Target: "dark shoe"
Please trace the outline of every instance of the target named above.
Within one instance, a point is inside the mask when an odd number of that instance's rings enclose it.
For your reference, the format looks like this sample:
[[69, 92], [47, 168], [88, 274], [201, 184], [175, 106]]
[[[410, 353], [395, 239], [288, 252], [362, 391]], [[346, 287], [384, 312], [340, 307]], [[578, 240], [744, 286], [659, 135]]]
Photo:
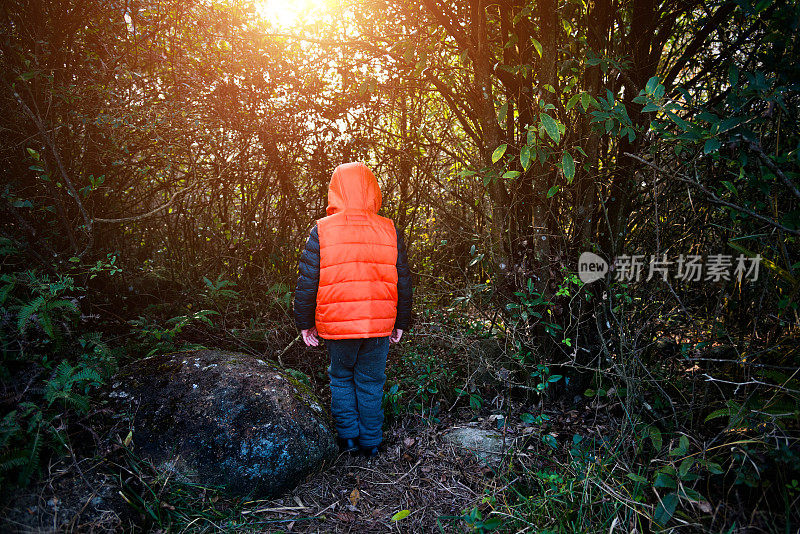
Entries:
[[359, 451], [360, 449], [361, 454], [367, 457], [374, 457], [378, 456], [379, 452], [378, 446], [359, 446]]
[[357, 438], [337, 438], [337, 443], [341, 452], [355, 452], [359, 450], [357, 442]]

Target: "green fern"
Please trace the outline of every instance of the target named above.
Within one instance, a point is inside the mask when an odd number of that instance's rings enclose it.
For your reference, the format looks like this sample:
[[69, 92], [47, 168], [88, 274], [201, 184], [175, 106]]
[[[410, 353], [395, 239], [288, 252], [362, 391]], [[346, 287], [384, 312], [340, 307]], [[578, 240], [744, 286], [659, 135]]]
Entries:
[[7, 472], [25, 465], [28, 460], [28, 452], [22, 449], [15, 449], [17, 450], [10, 451], [4, 454], [0, 459], [0, 475]]
[[89, 400], [87, 396], [75, 393], [67, 394], [62, 397], [65, 407], [70, 407], [79, 413], [84, 414], [88, 412], [90, 407], [89, 404]]
[[[88, 367], [74, 366], [63, 360], [56, 369], [53, 377], [47, 383], [45, 389], [45, 399], [49, 408], [56, 400], [61, 400], [65, 408], [70, 407], [81, 413], [86, 413], [89, 409], [89, 399], [84, 393], [91, 387], [101, 385], [103, 381], [101, 376], [95, 370]], [[73, 390], [83, 387], [84, 392]]]
[[41, 295], [20, 307], [18, 314], [17, 326], [20, 334], [24, 333], [28, 323], [33, 315], [37, 314], [39, 322], [45, 332], [51, 339], [55, 339], [56, 333], [53, 324], [53, 312], [62, 309], [67, 309], [72, 312], [77, 312], [78, 308], [74, 302], [64, 299], [58, 299], [49, 301], [45, 295]]
[[232, 289], [224, 289], [229, 286], [234, 288], [237, 284], [233, 281], [225, 280], [221, 274], [217, 278], [215, 282], [212, 282], [208, 277], [203, 277], [203, 281], [206, 286], [205, 293], [206, 297], [211, 300], [222, 299], [237, 299], [239, 296], [239, 292]]
[[[81, 325], [77, 322], [79, 307], [73, 297], [85, 290], [76, 286], [74, 278], [66, 275], [51, 277], [31, 269], [0, 275], [0, 305], [5, 313], [12, 312], [14, 317], [9, 327], [13, 338], [25, 336], [24, 343], [8, 344], [3, 331], [2, 348], [3, 362], [19, 358], [37, 365], [39, 372], [48, 372], [50, 378], [30, 385], [26, 390], [25, 401], [18, 404], [12, 412], [0, 416], [0, 486], [14, 485], [27, 485], [42, 469], [42, 465], [52, 453], [61, 454], [69, 445], [68, 429], [73, 416], [90, 412], [92, 390], [103, 384], [105, 376], [110, 375], [116, 365], [117, 356], [102, 340], [100, 334], [81, 333]], [[0, 375], [4, 379], [12, 373], [0, 362]]]
[[52, 311], [56, 309], [68, 308], [74, 312], [78, 311], [77, 305], [73, 301], [64, 299], [59, 299], [54, 301], [48, 302], [46, 308], [48, 311]]
[[4, 237], [0, 237], [0, 257], [8, 256], [12, 256], [19, 253], [19, 251], [14, 245], [12, 241], [8, 238]]
[[0, 422], [0, 449], [4, 449], [7, 447], [11, 440], [21, 429], [17, 421], [17, 410], [13, 410], [5, 415]]
[[39, 471], [40, 465], [40, 456], [42, 444], [41, 441], [41, 420], [34, 437], [33, 441], [31, 444], [29, 450], [25, 451], [26, 463], [23, 465], [18, 478], [18, 483], [22, 486], [26, 486], [31, 480], [33, 474]]
[[5, 305], [7, 299], [9, 295], [16, 285], [15, 280], [11, 277], [7, 275], [1, 275], [0, 280], [5, 283], [0, 289], [0, 305]]
[[33, 314], [35, 314], [46, 301], [45, 297], [41, 295], [19, 308], [17, 326], [20, 334], [24, 333], [27, 324]]
[[99, 373], [95, 369], [84, 367], [73, 375], [72, 380], [75, 382], [88, 382], [94, 386], [98, 386], [102, 384], [103, 380]]

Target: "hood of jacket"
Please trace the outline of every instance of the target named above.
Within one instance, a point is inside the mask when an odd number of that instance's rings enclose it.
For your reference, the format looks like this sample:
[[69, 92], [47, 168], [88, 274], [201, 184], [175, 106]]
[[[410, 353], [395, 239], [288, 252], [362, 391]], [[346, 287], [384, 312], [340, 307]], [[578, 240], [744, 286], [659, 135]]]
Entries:
[[381, 206], [382, 196], [377, 180], [371, 170], [365, 164], [358, 162], [338, 165], [333, 173], [328, 192], [328, 204], [325, 214], [330, 215], [348, 210], [365, 210], [375, 215]]

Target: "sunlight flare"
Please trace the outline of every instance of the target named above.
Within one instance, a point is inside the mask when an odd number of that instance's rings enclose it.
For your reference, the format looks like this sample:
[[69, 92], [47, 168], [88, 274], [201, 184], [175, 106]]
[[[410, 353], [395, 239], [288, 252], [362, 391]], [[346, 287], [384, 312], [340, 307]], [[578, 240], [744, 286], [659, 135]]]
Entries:
[[328, 0], [257, 0], [255, 4], [257, 13], [264, 19], [269, 21], [279, 26], [288, 27], [293, 26], [304, 20], [314, 20], [320, 17], [328, 9], [329, 5]]

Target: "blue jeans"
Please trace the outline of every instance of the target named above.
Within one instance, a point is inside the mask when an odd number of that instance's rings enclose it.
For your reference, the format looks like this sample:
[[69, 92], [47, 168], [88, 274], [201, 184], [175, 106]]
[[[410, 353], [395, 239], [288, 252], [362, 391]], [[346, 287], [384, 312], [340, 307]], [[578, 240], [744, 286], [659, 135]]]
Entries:
[[366, 447], [376, 446], [381, 443], [383, 418], [382, 401], [389, 342], [389, 337], [330, 340], [325, 340], [331, 360], [329, 371], [332, 400], [331, 408], [339, 438], [358, 438], [359, 444]]

